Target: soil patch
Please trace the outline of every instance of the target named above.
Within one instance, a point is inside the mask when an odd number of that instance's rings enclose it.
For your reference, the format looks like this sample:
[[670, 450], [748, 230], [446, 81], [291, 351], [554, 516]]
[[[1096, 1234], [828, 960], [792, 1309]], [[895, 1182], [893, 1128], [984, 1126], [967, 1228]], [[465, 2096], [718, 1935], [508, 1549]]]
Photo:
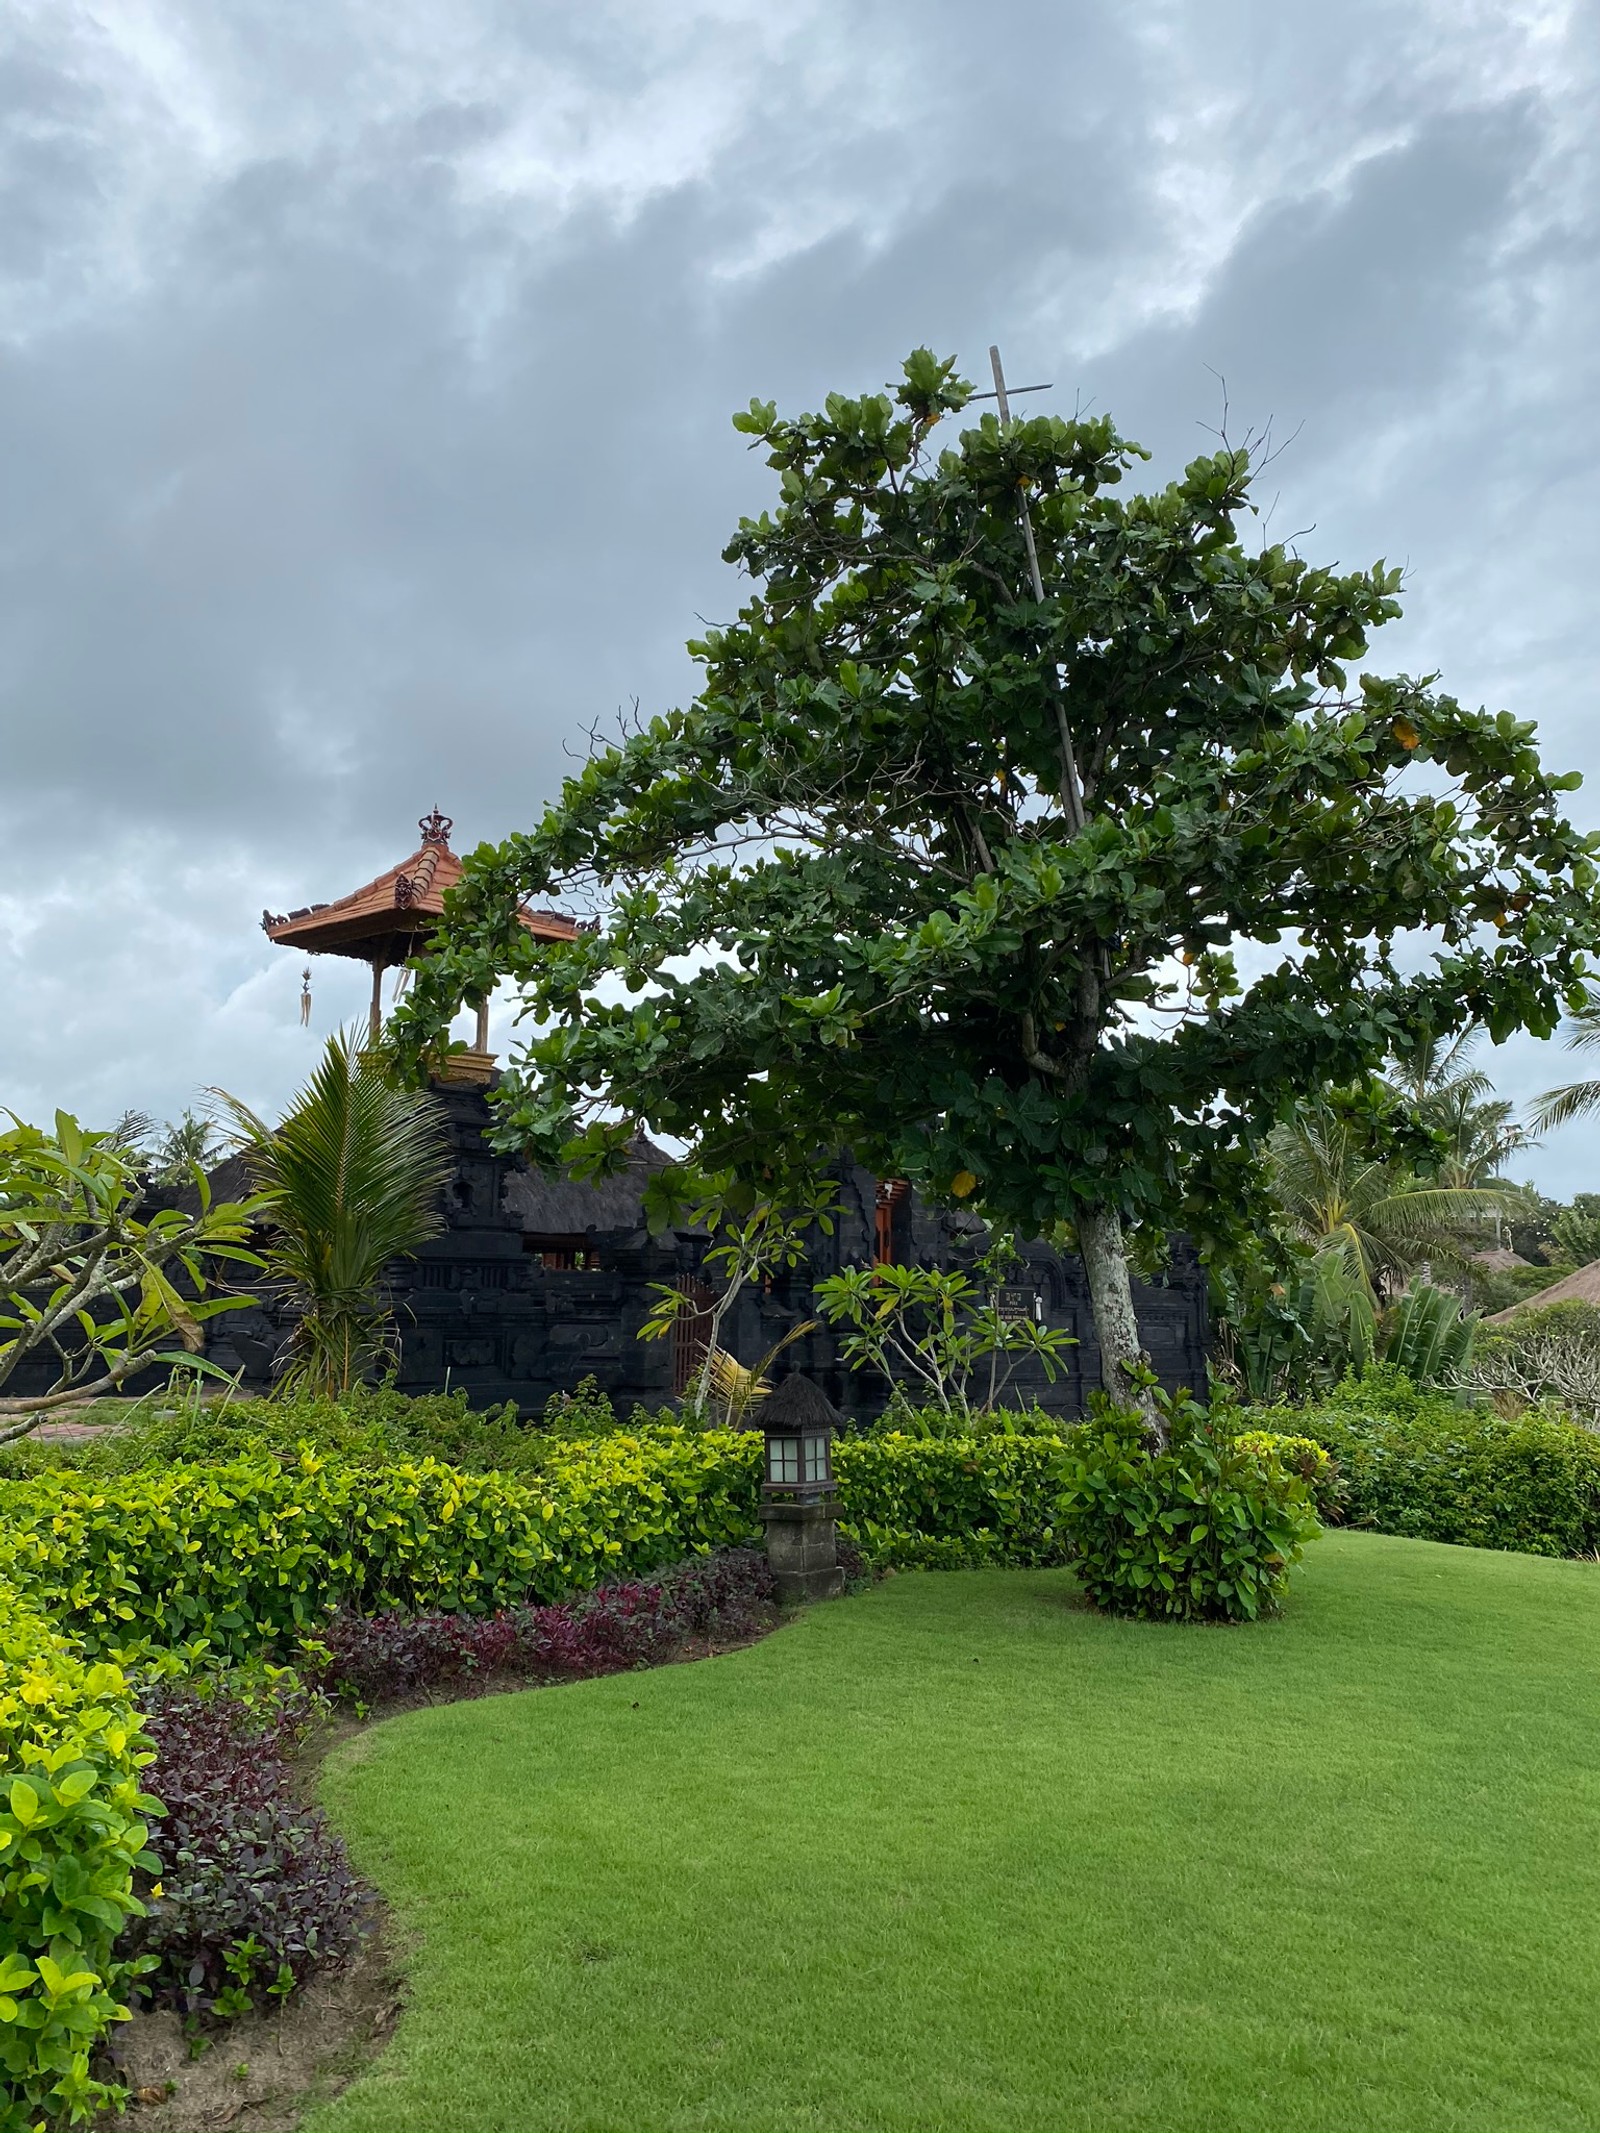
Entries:
[[169, 2010], [140, 2012], [117, 2030], [111, 2050], [117, 2077], [131, 2091], [126, 2126], [141, 2133], [206, 2133], [226, 2127], [236, 2133], [293, 2133], [305, 2112], [346, 2085], [377, 2055], [392, 2034], [402, 2007], [403, 1978], [399, 1961], [381, 1933], [376, 1933], [340, 1972], [316, 1976], [278, 2012], [246, 2016], [191, 2037], [181, 2016]]

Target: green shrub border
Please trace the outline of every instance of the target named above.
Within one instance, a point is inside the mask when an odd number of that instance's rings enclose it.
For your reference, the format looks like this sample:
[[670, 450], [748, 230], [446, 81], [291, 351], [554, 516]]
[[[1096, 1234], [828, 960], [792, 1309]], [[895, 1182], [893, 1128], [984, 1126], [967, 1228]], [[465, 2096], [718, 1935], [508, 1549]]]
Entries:
[[13, 1591], [0, 1589], [0, 1928], [5, 1938], [0, 1960], [0, 2130], [17, 2133], [46, 2121], [78, 2122], [121, 2102], [121, 2091], [90, 2076], [91, 2053], [110, 2025], [129, 2016], [122, 1989], [144, 1964], [117, 1960], [113, 1949], [126, 1920], [144, 1911], [134, 1892], [134, 1874], [157, 1864], [146, 1847], [147, 1817], [161, 1808], [141, 1790], [140, 1773], [154, 1757], [120, 1667], [88, 1658]]

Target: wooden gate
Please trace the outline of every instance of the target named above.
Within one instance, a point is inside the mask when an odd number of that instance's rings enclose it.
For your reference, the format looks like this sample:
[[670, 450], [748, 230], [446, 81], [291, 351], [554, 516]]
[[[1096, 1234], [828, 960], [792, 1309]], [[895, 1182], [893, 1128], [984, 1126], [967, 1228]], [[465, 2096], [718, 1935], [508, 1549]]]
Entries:
[[688, 1392], [704, 1363], [709, 1341], [710, 1313], [716, 1303], [716, 1292], [707, 1284], [692, 1277], [682, 1277], [673, 1285], [685, 1301], [672, 1325], [673, 1395], [680, 1398]]

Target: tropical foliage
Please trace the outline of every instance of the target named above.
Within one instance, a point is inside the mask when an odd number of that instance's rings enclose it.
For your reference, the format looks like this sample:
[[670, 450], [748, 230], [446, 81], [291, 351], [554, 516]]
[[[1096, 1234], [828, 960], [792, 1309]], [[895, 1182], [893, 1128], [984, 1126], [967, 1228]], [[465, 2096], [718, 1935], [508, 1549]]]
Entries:
[[1505, 1324], [1487, 1328], [1478, 1340], [1472, 1362], [1471, 1382], [1513, 1412], [1548, 1399], [1590, 1429], [1600, 1430], [1600, 1308], [1578, 1301], [1519, 1310]]
[[[1541, 1130], [1550, 1130], [1600, 1109], [1600, 1080], [1584, 1079], [1552, 1089], [1541, 1098], [1536, 1108], [1536, 1122]], [[1569, 1048], [1578, 1051], [1590, 1051], [1600, 1048], [1600, 995], [1592, 992], [1575, 1004], [1564, 1027], [1564, 1035]]]
[[[197, 1208], [150, 1210], [136, 1156], [112, 1133], [90, 1131], [59, 1111], [51, 1132], [15, 1121], [0, 1136], [0, 1443], [25, 1434], [47, 1416], [113, 1393], [155, 1364], [191, 1363], [204, 1347], [203, 1323], [237, 1306], [241, 1299], [214, 1291], [218, 1267], [260, 1265], [245, 1240], [267, 1204], [265, 1195], [243, 1202], [214, 1202], [202, 1170], [189, 1173]], [[26, 1394], [11, 1390], [20, 1371], [46, 1366], [46, 1389]]]
[[374, 1056], [347, 1033], [330, 1037], [317, 1070], [279, 1125], [271, 1128], [239, 1100], [217, 1092], [237, 1131], [250, 1171], [270, 1203], [266, 1274], [291, 1305], [294, 1321], [281, 1382], [289, 1389], [341, 1396], [390, 1354], [393, 1322], [382, 1284], [389, 1262], [414, 1250], [444, 1225], [439, 1198], [452, 1166], [443, 1113], [434, 1098], [395, 1086]]
[[979, 1260], [975, 1274], [913, 1265], [885, 1264], [846, 1269], [817, 1283], [813, 1294], [824, 1319], [842, 1330], [840, 1349], [847, 1363], [875, 1371], [904, 1407], [936, 1407], [957, 1432], [978, 1412], [990, 1412], [1001, 1401], [1021, 1360], [1033, 1359], [1052, 1383], [1073, 1336], [1003, 1308], [1003, 1278], [1013, 1260], [1008, 1240], [1002, 1240]]

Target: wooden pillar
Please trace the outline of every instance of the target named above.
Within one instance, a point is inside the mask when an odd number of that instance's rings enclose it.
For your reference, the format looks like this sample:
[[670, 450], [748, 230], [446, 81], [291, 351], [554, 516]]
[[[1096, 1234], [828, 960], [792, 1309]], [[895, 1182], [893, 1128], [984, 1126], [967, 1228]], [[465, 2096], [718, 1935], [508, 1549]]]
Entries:
[[486, 997], [478, 1006], [475, 1041], [475, 1049], [480, 1053], [487, 1052], [489, 1044], [489, 1003]]
[[384, 966], [381, 958], [374, 957], [372, 965], [373, 979], [369, 1020], [369, 1041], [375, 1047], [380, 1039], [382, 1026], [381, 986]]

